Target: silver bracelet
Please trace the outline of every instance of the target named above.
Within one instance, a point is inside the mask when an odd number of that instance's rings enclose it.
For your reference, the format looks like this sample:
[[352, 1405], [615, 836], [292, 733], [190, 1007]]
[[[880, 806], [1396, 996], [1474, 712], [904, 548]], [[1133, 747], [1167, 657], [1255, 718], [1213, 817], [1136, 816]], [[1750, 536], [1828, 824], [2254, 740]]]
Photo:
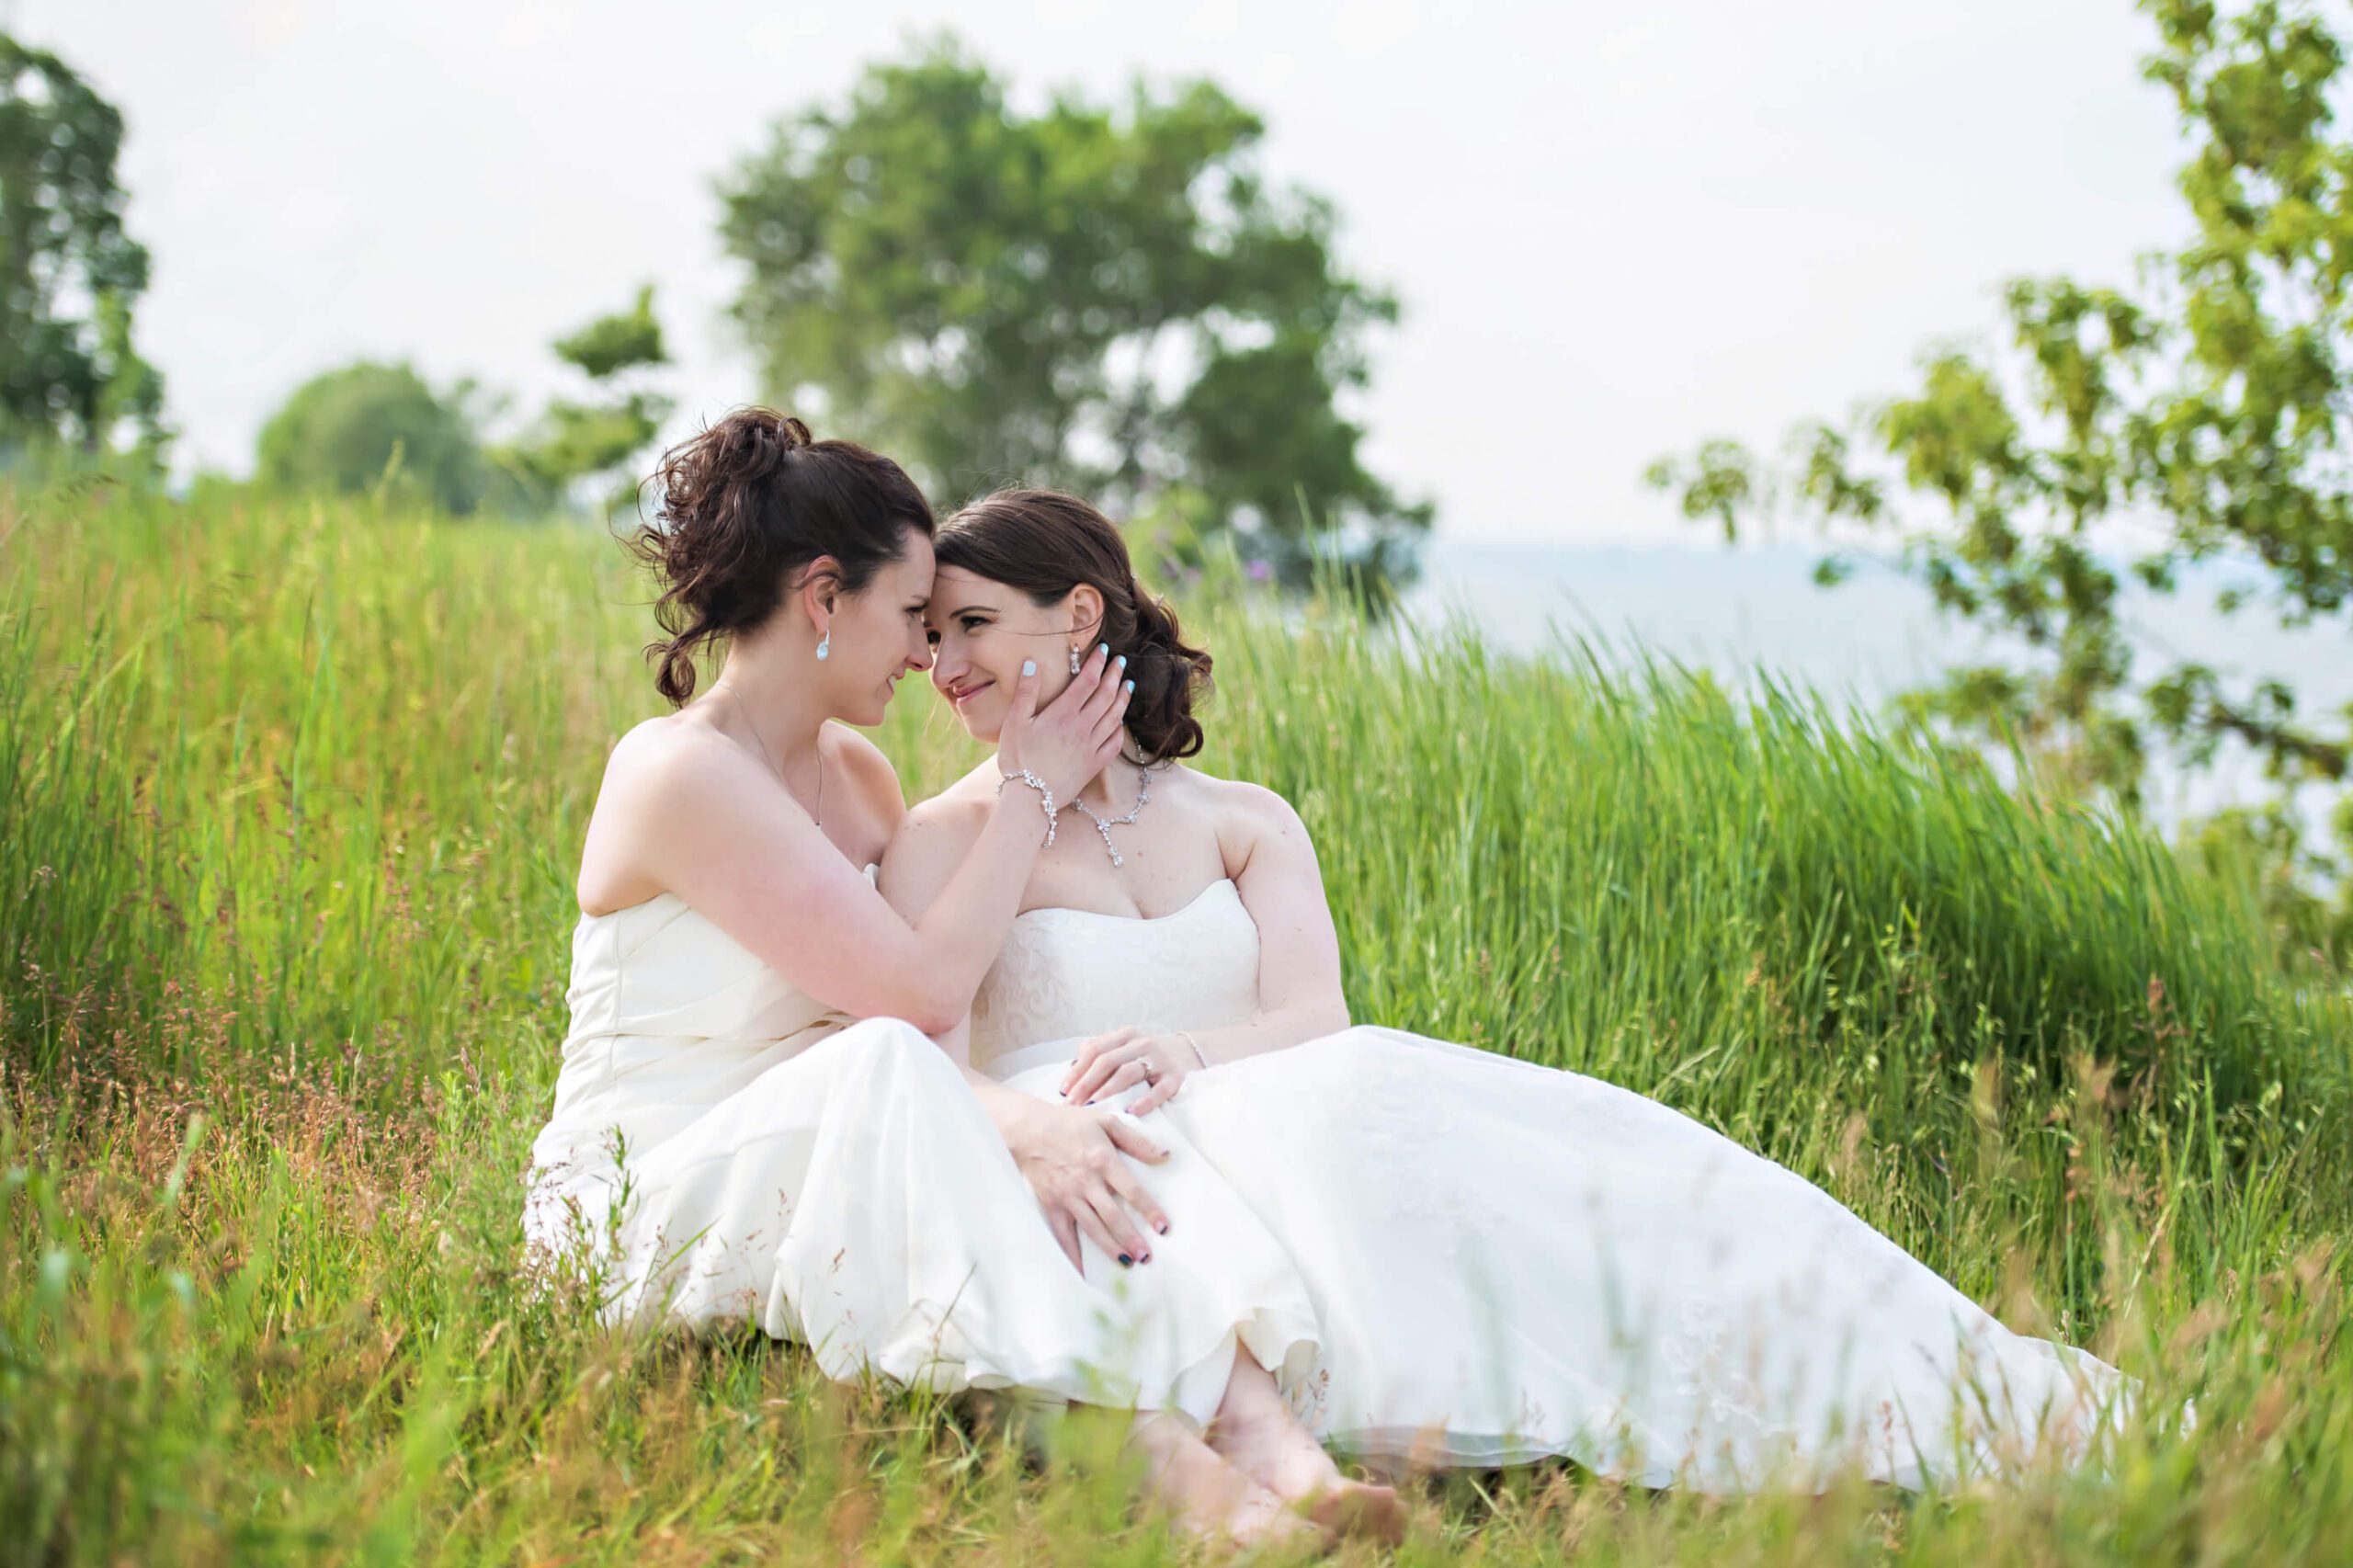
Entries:
[[1189, 1030], [1178, 1029], [1174, 1032], [1185, 1039], [1193, 1051], [1201, 1066], [1206, 1070], [1211, 1064], [1198, 1041]]
[[1042, 798], [1042, 807], [1049, 824], [1044, 845], [1050, 846], [1054, 843], [1058, 814], [1052, 792], [1042, 778], [1026, 767], [1015, 772], [1003, 772], [998, 790], [1000, 797], [1006, 782], [1019, 781], [1038, 790]]

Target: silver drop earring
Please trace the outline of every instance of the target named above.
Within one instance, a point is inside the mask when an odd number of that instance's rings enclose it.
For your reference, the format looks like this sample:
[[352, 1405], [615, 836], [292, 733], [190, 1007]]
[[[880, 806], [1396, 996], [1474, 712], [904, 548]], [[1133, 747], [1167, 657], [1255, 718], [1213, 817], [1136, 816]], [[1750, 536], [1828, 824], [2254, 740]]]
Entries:
[[822, 663], [829, 658], [830, 629], [828, 628], [815, 650], [815, 658]]
[[1082, 662], [1080, 653], [1077, 648], [1074, 647], [1070, 652], [1069, 658], [1069, 665], [1070, 673], [1074, 676], [1079, 673]]

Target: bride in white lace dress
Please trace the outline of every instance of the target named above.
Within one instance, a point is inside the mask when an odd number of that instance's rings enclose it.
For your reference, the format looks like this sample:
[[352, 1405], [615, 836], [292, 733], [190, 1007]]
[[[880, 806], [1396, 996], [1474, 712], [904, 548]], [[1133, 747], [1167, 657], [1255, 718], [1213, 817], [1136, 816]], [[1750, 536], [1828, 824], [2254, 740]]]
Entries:
[[[2121, 1402], [2122, 1379], [2092, 1357], [2014, 1334], [1816, 1187], [1663, 1105], [1594, 1079], [1386, 1028], [1349, 1028], [1333, 927], [1312, 846], [1295, 812], [1279, 796], [1181, 767], [1202, 739], [1190, 706], [1207, 686], [1209, 656], [1184, 644], [1168, 608], [1136, 587], [1119, 532], [1085, 502], [1047, 492], [1004, 492], [942, 525], [929, 621], [938, 652], [932, 678], [975, 736], [997, 734], [1014, 667], [1041, 653], [1053, 671], [1097, 640], [1130, 656], [1129, 752], [1079, 794], [1029, 872], [1021, 913], [956, 1045], [983, 1071], [1034, 1096], [1117, 1102], [1148, 1131], [1175, 1127], [1228, 1178], [1302, 1270], [1323, 1328], [1320, 1366], [1286, 1391], [1320, 1436], [1370, 1457], [1477, 1466], [1563, 1454], [1610, 1475], [1726, 1493], [1777, 1483], [1817, 1487], [1840, 1469], [1916, 1488], [2091, 1454]], [[909, 814], [885, 859], [882, 890], [905, 911], [924, 911], [962, 859], [1004, 786], [994, 760]]]
[[[1273, 1465], [1244, 1444], [1203, 1441], [1204, 1427], [1295, 1434], [1274, 1375], [1313, 1364], [1317, 1333], [1303, 1286], [1267, 1232], [1197, 1154], [1156, 1142], [1109, 1111], [1044, 1105], [961, 1068], [922, 1033], [961, 1018], [1007, 932], [1040, 841], [1046, 796], [1093, 778], [1119, 745], [1127, 684], [1104, 655], [1056, 680], [1058, 699], [1035, 716], [1036, 672], [1022, 676], [999, 758], [1033, 780], [983, 813], [971, 858], [919, 920], [903, 920], [872, 889], [872, 867], [904, 809], [894, 775], [875, 748], [839, 723], [878, 723], [899, 678], [929, 664], [922, 616], [932, 574], [929, 507], [895, 463], [766, 410], [743, 410], [665, 457], [661, 523], [634, 540], [664, 581], [661, 688], [679, 711], [640, 724], [613, 749], [586, 835], [568, 999], [572, 1014], [550, 1119], [534, 1142], [524, 1231], [535, 1267], [582, 1280], [608, 1317], [699, 1328], [745, 1324], [808, 1344], [829, 1375], [1131, 1407], [1154, 1494], [1191, 1531], [1250, 1540], [1324, 1529], [1397, 1534], [1394, 1494], [1342, 1480], [1331, 1466]], [[728, 648], [722, 676], [696, 701], [695, 653], [714, 637]], [[1126, 1218], [1130, 1203], [1169, 1229], [1159, 1261]], [[1142, 1159], [1160, 1180], [1149, 1198], [1127, 1169]]]

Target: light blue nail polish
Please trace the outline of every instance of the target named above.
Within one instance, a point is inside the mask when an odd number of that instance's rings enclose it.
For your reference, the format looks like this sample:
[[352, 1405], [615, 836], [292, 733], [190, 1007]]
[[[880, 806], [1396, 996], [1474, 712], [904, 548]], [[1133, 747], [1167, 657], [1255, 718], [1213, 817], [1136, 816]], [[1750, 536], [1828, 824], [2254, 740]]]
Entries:
[[1035, 660], [1024, 660], [1021, 673], [1025, 677], [1035, 676], [1037, 669]]
[[1099, 653], [1108, 654], [1108, 643], [1099, 643], [1097, 652]]
[[1129, 693], [1132, 693], [1134, 689], [1134, 681], [1129, 678], [1124, 684], [1124, 690]]
[[1116, 661], [1117, 665], [1123, 670], [1128, 662], [1127, 655], [1119, 655]]

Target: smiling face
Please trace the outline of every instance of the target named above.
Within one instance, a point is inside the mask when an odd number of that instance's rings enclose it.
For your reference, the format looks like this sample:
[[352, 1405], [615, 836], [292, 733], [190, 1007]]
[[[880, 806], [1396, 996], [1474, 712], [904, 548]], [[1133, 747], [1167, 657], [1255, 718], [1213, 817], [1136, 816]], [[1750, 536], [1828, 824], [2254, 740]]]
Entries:
[[934, 575], [926, 623], [932, 635], [932, 684], [950, 701], [968, 733], [988, 743], [997, 739], [1025, 659], [1035, 659], [1039, 665], [1038, 707], [1042, 710], [1070, 683], [1069, 653], [1091, 625], [1100, 625], [1100, 610], [1092, 588], [1082, 585], [1055, 603], [1040, 607], [1024, 592], [959, 568], [944, 567]]
[[933, 584], [934, 557], [930, 540], [911, 528], [904, 532], [899, 557], [882, 564], [860, 593], [834, 595], [826, 660], [816, 666], [826, 685], [831, 714], [855, 725], [869, 727], [881, 723], [897, 681], [910, 670], [921, 671], [931, 664], [925, 616]]

